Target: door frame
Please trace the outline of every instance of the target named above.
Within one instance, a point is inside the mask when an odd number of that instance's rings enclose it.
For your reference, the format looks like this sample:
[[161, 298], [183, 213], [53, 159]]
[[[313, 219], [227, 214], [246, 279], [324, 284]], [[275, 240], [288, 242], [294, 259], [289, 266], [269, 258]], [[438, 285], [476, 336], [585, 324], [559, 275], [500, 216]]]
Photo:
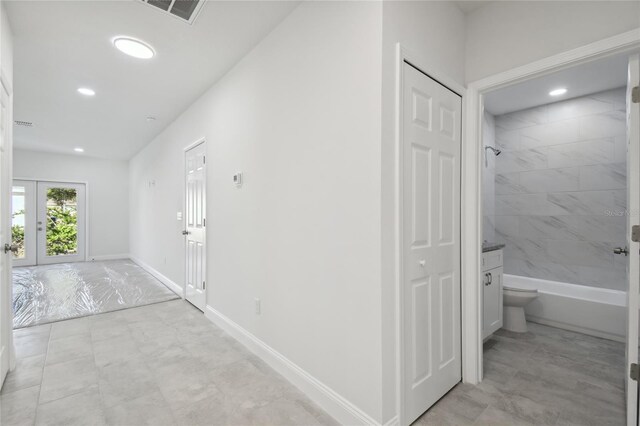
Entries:
[[[396, 43], [396, 51], [395, 72], [396, 76], [395, 99], [395, 151], [394, 160], [395, 164], [394, 181], [395, 198], [394, 203], [395, 263], [395, 330], [396, 338], [395, 345], [396, 367], [396, 410], [398, 414], [398, 419], [401, 426], [405, 425], [405, 404], [404, 379], [405, 375], [404, 348], [404, 293], [403, 282], [404, 276], [403, 205], [404, 201], [403, 190], [403, 128], [402, 124], [403, 114], [403, 65], [407, 62], [434, 80], [461, 97], [461, 145], [460, 162], [461, 170], [460, 183], [464, 182], [465, 168], [463, 163], [465, 147], [464, 123], [466, 110], [466, 89], [444, 73], [433, 66], [432, 62], [413, 51], [400, 43]], [[464, 382], [465, 372], [465, 357], [467, 341], [465, 333], [465, 299], [470, 296], [465, 294], [464, 277], [465, 261], [464, 250], [461, 250], [460, 296], [461, 300], [461, 335], [462, 377]], [[460, 247], [464, 247], [465, 242], [464, 233], [463, 209], [464, 197], [461, 189], [460, 197], [461, 218]]]
[[[187, 190], [186, 165], [185, 157], [188, 151], [202, 144], [205, 144], [205, 159], [207, 155], [206, 152], [206, 137], [201, 137], [195, 141], [189, 144], [183, 148], [183, 162], [182, 175], [183, 181], [182, 185], [183, 191], [183, 196], [182, 205], [183, 209], [182, 213], [183, 231], [186, 227], [185, 223], [186, 219]], [[182, 299], [186, 301], [187, 269], [187, 252], [186, 239], [183, 237], [183, 261], [184, 259], [183, 274]], [[207, 239], [207, 228], [205, 224], [204, 240], [205, 246], [205, 260], [207, 257], [208, 250]], [[205, 166], [204, 174], [205, 178], [205, 200], [208, 198], [207, 193], [207, 167]], [[208, 291], [209, 284], [207, 284], [204, 289], [205, 299], [205, 309], [203, 313], [206, 312]], [[205, 270], [205, 282], [209, 283], [208, 274], [208, 267]], [[204, 220], [208, 217], [207, 211], [208, 207], [206, 203]]]
[[462, 202], [465, 207], [462, 211], [463, 221], [463, 294], [468, 294], [463, 299], [463, 310], [467, 315], [463, 317], [463, 334], [471, 343], [463, 344], [463, 381], [477, 385], [482, 379], [483, 359], [482, 342], [482, 299], [476, 282], [481, 275], [482, 207], [482, 187], [481, 183], [482, 159], [481, 145], [482, 131], [483, 95], [488, 92], [535, 78], [577, 65], [619, 54], [630, 53], [640, 48], [640, 29], [635, 29], [630, 31], [561, 53], [469, 83], [467, 89], [466, 118], [465, 130], [466, 136], [463, 140], [463, 171], [462, 189], [463, 197]]
[[[56, 179], [38, 178], [28, 177], [30, 178], [15, 176], [17, 177], [12, 177], [12, 184], [14, 180], [31, 181], [35, 182], [36, 192], [36, 206], [37, 204], [37, 182], [67, 183], [74, 184], [83, 184], [85, 187], [85, 200], [84, 204], [85, 218], [85, 224], [84, 229], [85, 236], [84, 240], [85, 248], [84, 259], [80, 261], [86, 261], [90, 258], [89, 253], [90, 234], [89, 232], [90, 226], [90, 221], [89, 196], [90, 198], [89, 182], [87, 181]], [[36, 265], [38, 264], [36, 259]]]

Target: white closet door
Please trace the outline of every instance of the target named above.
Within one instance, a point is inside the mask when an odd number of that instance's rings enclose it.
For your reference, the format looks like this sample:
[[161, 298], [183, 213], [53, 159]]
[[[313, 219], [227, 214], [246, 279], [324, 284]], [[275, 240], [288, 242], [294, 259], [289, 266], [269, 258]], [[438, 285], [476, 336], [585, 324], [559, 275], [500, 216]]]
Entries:
[[403, 286], [404, 372], [404, 419], [406, 424], [411, 423], [461, 380], [460, 260], [460, 196], [461, 97], [405, 62], [403, 72], [403, 115], [402, 119], [403, 143]]

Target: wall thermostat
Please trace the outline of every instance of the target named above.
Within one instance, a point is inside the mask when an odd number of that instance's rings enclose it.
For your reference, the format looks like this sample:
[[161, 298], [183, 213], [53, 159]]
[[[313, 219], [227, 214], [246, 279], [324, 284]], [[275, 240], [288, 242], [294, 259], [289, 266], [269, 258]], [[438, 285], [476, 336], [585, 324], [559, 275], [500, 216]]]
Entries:
[[242, 172], [237, 172], [237, 173], [233, 175], [233, 181], [236, 186], [241, 186], [243, 182], [243, 177]]

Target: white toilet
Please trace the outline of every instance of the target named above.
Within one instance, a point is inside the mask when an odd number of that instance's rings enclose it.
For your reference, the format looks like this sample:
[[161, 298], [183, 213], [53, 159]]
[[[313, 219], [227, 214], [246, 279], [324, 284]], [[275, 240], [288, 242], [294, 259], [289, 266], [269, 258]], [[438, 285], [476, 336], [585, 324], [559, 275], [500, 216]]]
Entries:
[[527, 331], [527, 323], [526, 323], [524, 307], [538, 297], [538, 293], [537, 289], [524, 288], [520, 287], [518, 288], [504, 285], [503, 288], [503, 301], [504, 305], [503, 320], [503, 328], [510, 331], [523, 333]]

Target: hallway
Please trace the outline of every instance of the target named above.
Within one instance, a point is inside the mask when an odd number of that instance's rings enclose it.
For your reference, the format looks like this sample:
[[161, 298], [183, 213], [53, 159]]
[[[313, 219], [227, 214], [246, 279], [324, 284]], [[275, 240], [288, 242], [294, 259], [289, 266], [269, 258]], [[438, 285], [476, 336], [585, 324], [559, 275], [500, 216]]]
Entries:
[[279, 424], [331, 425], [336, 423], [292, 385], [205, 318], [203, 314], [184, 301], [171, 301], [141, 307], [22, 329], [15, 331], [15, 344], [18, 361], [17, 368], [8, 375], [0, 397], [1, 425], [15, 425], [122, 425]]

